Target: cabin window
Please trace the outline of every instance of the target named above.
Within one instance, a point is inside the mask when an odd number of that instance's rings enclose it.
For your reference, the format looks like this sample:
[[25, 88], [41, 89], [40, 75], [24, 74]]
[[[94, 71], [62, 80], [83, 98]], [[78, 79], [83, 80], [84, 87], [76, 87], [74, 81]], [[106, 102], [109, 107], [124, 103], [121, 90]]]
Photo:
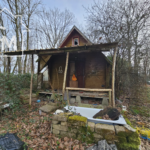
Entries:
[[79, 44], [79, 39], [78, 38], [74, 38], [73, 40], [73, 44], [74, 46], [78, 46]]

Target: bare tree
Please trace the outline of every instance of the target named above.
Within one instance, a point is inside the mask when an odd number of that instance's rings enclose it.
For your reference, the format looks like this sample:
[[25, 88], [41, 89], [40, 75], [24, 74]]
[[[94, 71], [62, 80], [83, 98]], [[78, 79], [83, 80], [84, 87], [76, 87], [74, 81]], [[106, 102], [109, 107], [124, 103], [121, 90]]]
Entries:
[[[144, 1], [138, 0], [108, 0], [104, 2], [94, 2], [93, 6], [86, 8], [87, 12], [87, 20], [89, 31], [88, 35], [93, 38], [95, 43], [112, 42], [119, 42], [120, 47], [117, 55], [116, 78], [116, 86], [119, 92], [121, 86], [126, 85], [126, 89], [132, 90], [133, 84], [133, 80], [135, 84], [138, 81], [138, 76], [142, 74], [143, 68], [141, 71], [140, 69], [143, 63], [145, 69], [145, 73], [148, 68], [148, 64], [146, 60], [148, 60], [149, 56], [148, 51], [149, 47], [148, 45], [149, 41], [150, 11], [150, 0], [142, 0]], [[147, 59], [142, 56], [146, 53]], [[126, 78], [124, 80], [122, 76]], [[127, 74], [125, 75], [122, 74]]]
[[39, 15], [38, 25], [39, 25], [37, 29], [39, 37], [38, 35], [38, 38], [42, 40], [38, 40], [42, 42], [39, 43], [42, 45], [42, 48], [48, 48], [46, 47], [53, 48], [58, 47], [60, 43], [61, 43], [64, 38], [64, 37], [68, 32], [70, 28], [73, 24], [74, 15], [68, 10], [62, 11], [62, 13], [59, 9], [55, 8], [56, 9], [49, 9], [48, 11], [44, 9], [43, 10]]
[[[22, 42], [26, 43], [23, 49], [29, 49], [29, 38], [30, 38], [28, 30], [26, 30], [26, 36], [22, 34], [22, 29], [24, 28], [21, 23], [21, 19], [22, 19], [22, 23], [26, 25], [26, 28], [24, 29], [29, 29], [31, 24], [33, 23], [34, 16], [38, 11], [38, 7], [41, 3], [40, 0], [36, 1], [37, 0], [21, 0], [23, 1], [15, 0], [3, 0], [3, 7], [6, 7], [10, 11], [13, 15], [10, 14], [10, 13], [6, 11], [4, 12], [6, 16], [3, 19], [9, 18], [11, 21], [12, 27], [10, 28], [13, 28], [13, 32], [16, 36], [17, 48], [17, 50], [21, 50], [22, 49], [21, 44]], [[12, 71], [14, 73], [15, 70], [18, 69], [18, 73], [22, 73], [22, 66], [24, 63], [24, 72], [25, 74], [26, 66], [27, 56], [26, 56], [23, 64], [23, 60], [21, 63], [21, 58], [17, 57], [19, 58], [13, 59], [16, 60], [14, 67]], [[18, 17], [14, 17], [12, 16], [14, 15], [19, 15]], [[10, 64], [10, 61], [8, 61], [8, 64]], [[25, 37], [23, 40], [23, 36]], [[9, 58], [8, 60], [10, 60]]]

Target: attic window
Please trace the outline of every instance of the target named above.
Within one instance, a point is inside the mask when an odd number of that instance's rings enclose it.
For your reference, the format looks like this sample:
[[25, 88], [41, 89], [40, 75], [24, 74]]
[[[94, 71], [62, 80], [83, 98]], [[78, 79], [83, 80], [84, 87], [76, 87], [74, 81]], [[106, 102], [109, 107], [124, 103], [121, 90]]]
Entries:
[[74, 38], [73, 41], [73, 45], [75, 46], [79, 45], [79, 39], [78, 38]]

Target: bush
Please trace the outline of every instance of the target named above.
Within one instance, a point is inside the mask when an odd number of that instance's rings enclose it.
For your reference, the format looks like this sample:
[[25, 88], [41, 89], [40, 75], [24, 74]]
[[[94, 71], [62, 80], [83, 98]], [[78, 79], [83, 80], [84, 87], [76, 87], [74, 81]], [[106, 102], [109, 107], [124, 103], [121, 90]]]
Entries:
[[[13, 107], [18, 106], [20, 102], [19, 98], [20, 90], [23, 88], [30, 88], [30, 84], [31, 74], [18, 74], [16, 75], [12, 74], [0, 73], [0, 90], [1, 102], [6, 103], [6, 102], [12, 104], [11, 107]], [[36, 84], [35, 84], [34, 83], [36, 83], [36, 74], [35, 76], [34, 74], [33, 79], [34, 90], [36, 88]]]

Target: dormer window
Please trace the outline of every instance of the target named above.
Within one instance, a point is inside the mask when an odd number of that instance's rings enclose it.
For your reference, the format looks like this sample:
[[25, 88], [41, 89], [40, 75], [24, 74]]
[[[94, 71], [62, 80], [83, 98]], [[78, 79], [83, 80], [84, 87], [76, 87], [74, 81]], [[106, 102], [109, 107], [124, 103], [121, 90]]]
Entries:
[[79, 38], [74, 38], [73, 41], [73, 46], [78, 46], [79, 44]]

